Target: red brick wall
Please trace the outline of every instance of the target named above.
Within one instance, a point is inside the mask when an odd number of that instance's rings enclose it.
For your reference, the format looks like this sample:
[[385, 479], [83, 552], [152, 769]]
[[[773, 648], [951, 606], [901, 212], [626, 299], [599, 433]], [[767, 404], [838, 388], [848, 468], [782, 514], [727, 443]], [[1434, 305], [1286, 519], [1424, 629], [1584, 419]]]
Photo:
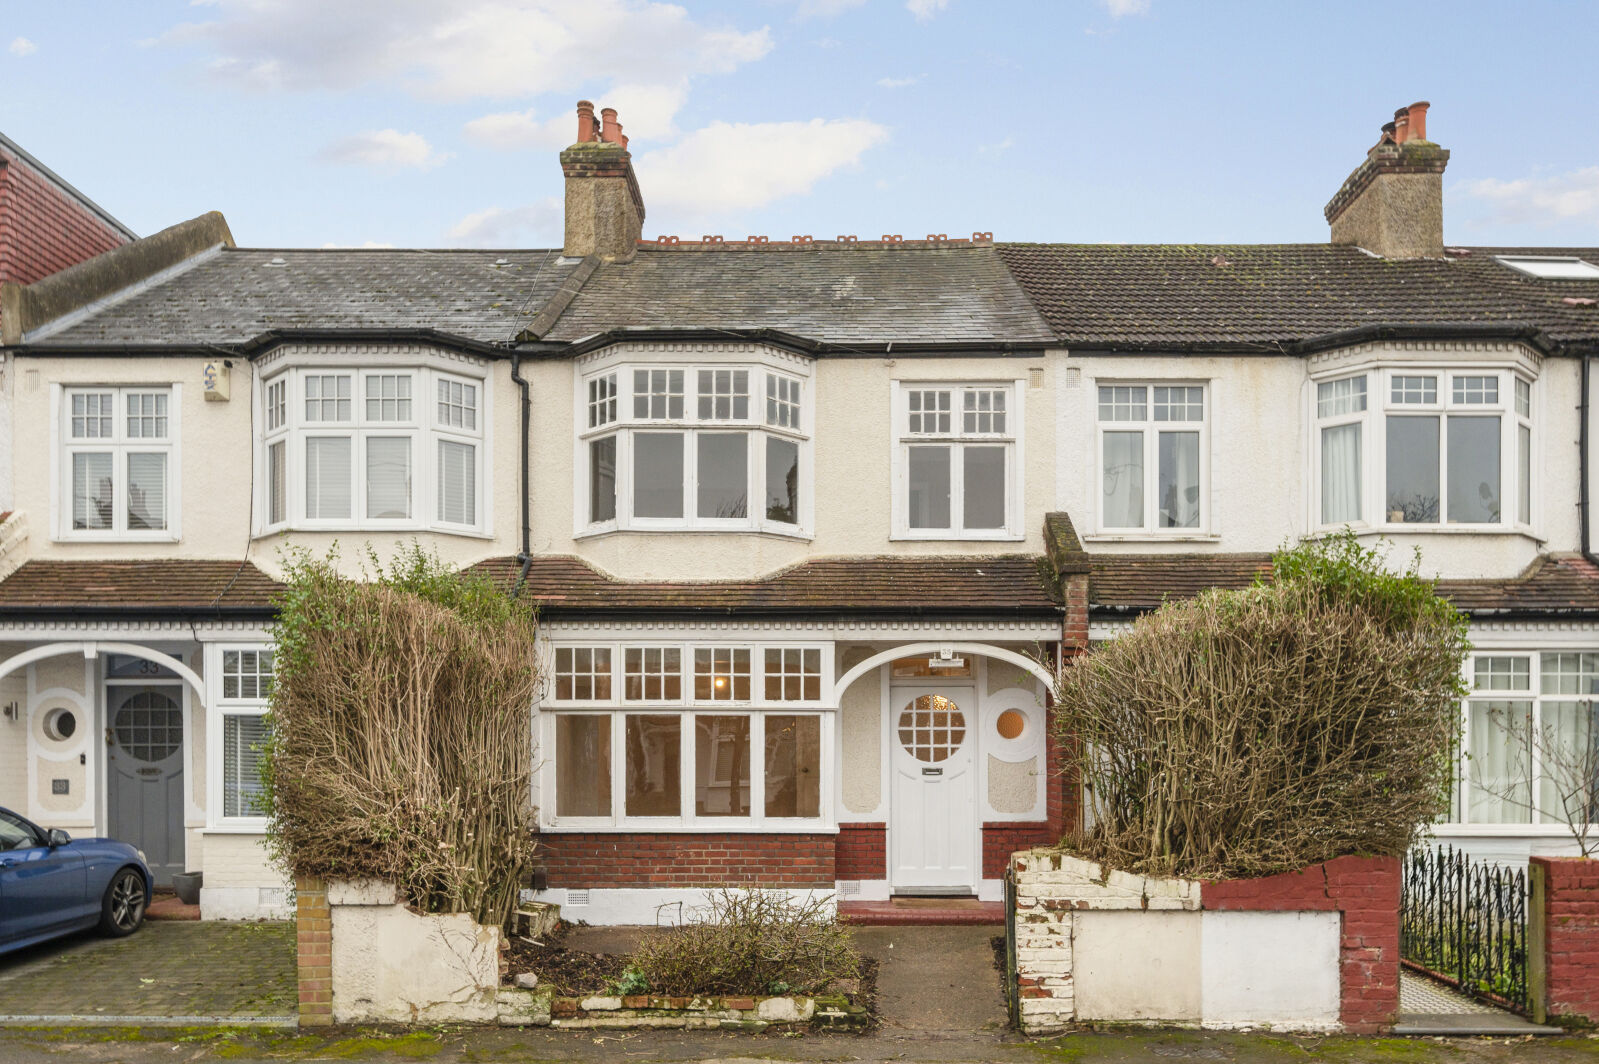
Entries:
[[835, 836], [831, 834], [636, 833], [542, 834], [539, 855], [547, 870], [550, 888], [680, 887], [752, 885], [831, 889], [835, 883]]
[[1398, 1014], [1400, 866], [1398, 858], [1341, 857], [1320, 865], [1272, 877], [1203, 883], [1201, 905], [1206, 910], [1265, 911], [1338, 911], [1342, 913], [1341, 964], [1341, 1023], [1352, 1033], [1371, 1033], [1391, 1027]]
[[0, 279], [27, 284], [127, 242], [127, 238], [69, 196], [23, 161], [0, 151]]
[[993, 822], [983, 824], [982, 879], [1003, 879], [1011, 856], [1018, 851], [1042, 845], [1052, 845], [1059, 842], [1060, 836], [1048, 822]]
[[1599, 1020], [1599, 861], [1585, 858], [1532, 857], [1531, 863], [1542, 870], [1545, 884], [1544, 907], [1544, 952], [1547, 969], [1545, 993], [1548, 1013]]
[[836, 844], [835, 868], [839, 880], [886, 880], [886, 823], [850, 823], [841, 824]]

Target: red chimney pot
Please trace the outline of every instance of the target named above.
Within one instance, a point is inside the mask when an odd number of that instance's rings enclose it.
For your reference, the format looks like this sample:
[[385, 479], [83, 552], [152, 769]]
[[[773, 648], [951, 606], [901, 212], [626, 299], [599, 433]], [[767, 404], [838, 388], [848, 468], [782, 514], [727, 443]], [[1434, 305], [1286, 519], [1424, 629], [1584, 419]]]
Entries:
[[602, 124], [600, 139], [607, 143], [620, 144], [620, 127], [616, 120], [618, 112], [613, 108], [605, 108], [601, 110]]
[[590, 101], [580, 100], [577, 104], [578, 129], [576, 143], [586, 143], [595, 139], [594, 105]]
[[1426, 119], [1430, 103], [1426, 101], [1420, 101], [1410, 105], [1408, 110], [1409, 139], [1424, 141], [1427, 140]]

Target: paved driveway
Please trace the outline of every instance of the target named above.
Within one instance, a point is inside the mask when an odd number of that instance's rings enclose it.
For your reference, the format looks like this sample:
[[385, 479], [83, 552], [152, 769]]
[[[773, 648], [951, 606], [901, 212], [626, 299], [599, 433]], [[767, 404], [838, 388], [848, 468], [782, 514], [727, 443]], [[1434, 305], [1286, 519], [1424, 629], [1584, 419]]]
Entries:
[[0, 957], [0, 1023], [194, 1021], [222, 1018], [239, 1023], [294, 1023], [297, 1016], [294, 933], [291, 923], [226, 923], [151, 921], [129, 938], [112, 940], [87, 933]]

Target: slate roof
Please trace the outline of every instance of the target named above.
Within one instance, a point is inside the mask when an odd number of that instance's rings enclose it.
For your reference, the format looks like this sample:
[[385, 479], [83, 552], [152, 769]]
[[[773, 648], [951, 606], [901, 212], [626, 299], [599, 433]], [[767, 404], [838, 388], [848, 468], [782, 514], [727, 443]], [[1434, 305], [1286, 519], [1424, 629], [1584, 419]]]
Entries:
[[166, 559], [133, 561], [30, 560], [0, 582], [0, 617], [8, 610], [35, 609], [61, 609], [81, 613], [157, 610], [207, 610], [268, 612], [281, 585], [247, 562], [224, 560], [190, 560]]
[[[1209, 587], [1232, 589], [1245, 587], [1270, 570], [1270, 555], [1258, 554], [1099, 554], [1090, 556], [1090, 608], [1101, 613], [1139, 613], [1156, 608], [1168, 599], [1188, 598]], [[1540, 555], [1521, 575], [1511, 579], [1463, 579], [1438, 581], [1437, 591], [1464, 611], [1479, 616], [1499, 614], [1544, 615], [1582, 614], [1599, 617], [1599, 570], [1579, 554]]]
[[[1039, 556], [1016, 554], [984, 557], [860, 557], [811, 560], [767, 577], [748, 581], [680, 582], [617, 581], [574, 556], [547, 556], [534, 558], [521, 596], [550, 616], [568, 613], [703, 613], [761, 615], [797, 613], [992, 614], [1060, 614], [1062, 606], [1044, 575], [1045, 564]], [[488, 560], [475, 567], [508, 589], [515, 584], [521, 566], [514, 557]]]
[[856, 245], [829, 242], [811, 244], [642, 246], [632, 263], [601, 265], [544, 338], [555, 341], [571, 341], [618, 328], [776, 329], [831, 344], [898, 342], [1051, 342], [1054, 336], [991, 245]]
[[1395, 260], [1379, 258], [1354, 247], [1325, 244], [1245, 245], [1093, 245], [1008, 243], [997, 250], [1062, 341], [1079, 348], [1174, 349], [1209, 346], [1270, 352], [1339, 332], [1371, 326], [1518, 325], [1541, 329], [1556, 343], [1599, 342], [1599, 306], [1572, 306], [1565, 299], [1599, 298], [1599, 281], [1553, 281], [1531, 278], [1493, 260], [1496, 253], [1577, 256], [1599, 265], [1599, 248], [1457, 248], [1444, 260]]
[[581, 261], [561, 258], [560, 251], [223, 249], [201, 256], [166, 279], [124, 295], [43, 339], [45, 344], [239, 344], [272, 329], [430, 329], [485, 343], [513, 341]]

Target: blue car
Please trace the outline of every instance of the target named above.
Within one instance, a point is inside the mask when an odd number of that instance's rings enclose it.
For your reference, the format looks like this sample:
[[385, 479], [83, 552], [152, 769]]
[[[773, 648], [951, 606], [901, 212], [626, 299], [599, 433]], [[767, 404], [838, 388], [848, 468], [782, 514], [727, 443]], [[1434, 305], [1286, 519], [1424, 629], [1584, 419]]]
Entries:
[[58, 936], [96, 927], [105, 935], [119, 937], [134, 933], [143, 921], [151, 897], [152, 877], [142, 853], [131, 845], [104, 838], [74, 840], [58, 828], [47, 831], [6, 809], [0, 807], [0, 954]]

